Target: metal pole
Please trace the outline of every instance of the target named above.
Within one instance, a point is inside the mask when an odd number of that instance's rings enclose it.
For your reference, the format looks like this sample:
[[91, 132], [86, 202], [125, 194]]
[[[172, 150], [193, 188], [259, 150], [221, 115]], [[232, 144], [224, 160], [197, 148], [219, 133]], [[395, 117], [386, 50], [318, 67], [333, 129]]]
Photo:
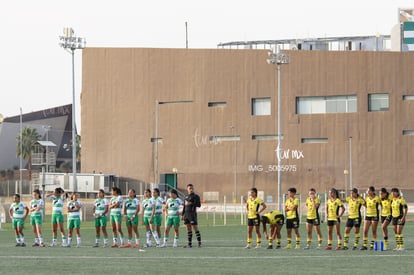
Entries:
[[77, 150], [76, 143], [76, 135], [75, 106], [75, 64], [74, 57], [75, 49], [71, 49], [72, 59], [72, 111], [72, 156], [73, 176], [73, 192], [77, 192], [77, 177], [76, 175], [77, 171], [76, 148]]
[[353, 189], [352, 176], [352, 136], [350, 136], [349, 139], [349, 156], [350, 160], [348, 161], [350, 161], [349, 166], [349, 183], [351, 191]]
[[158, 184], [158, 107], [159, 103], [158, 100], [156, 100], [155, 105], [155, 143], [155, 182], [153, 183]]
[[188, 24], [189, 23], [185, 22], [186, 37], [186, 49], [188, 49]]
[[[279, 62], [277, 65], [277, 99], [278, 117], [277, 122], [278, 128], [278, 144], [277, 148], [278, 172], [278, 206], [279, 212], [282, 208], [282, 173], [281, 169], [282, 163], [281, 157], [282, 151], [281, 153], [282, 147], [282, 137], [281, 116], [281, 75], [280, 68], [281, 66]], [[279, 50], [278, 48], [278, 52], [279, 54]]]
[[[45, 168], [42, 164], [42, 197], [44, 201], [45, 199]], [[42, 212], [44, 213], [42, 213], [43, 215], [43, 219], [45, 216], [45, 207], [43, 207]]]
[[23, 130], [22, 123], [22, 108], [20, 108], [20, 159], [19, 180], [19, 190], [21, 194], [22, 192], [22, 163], [23, 151], [22, 153], [23, 147], [22, 130]]

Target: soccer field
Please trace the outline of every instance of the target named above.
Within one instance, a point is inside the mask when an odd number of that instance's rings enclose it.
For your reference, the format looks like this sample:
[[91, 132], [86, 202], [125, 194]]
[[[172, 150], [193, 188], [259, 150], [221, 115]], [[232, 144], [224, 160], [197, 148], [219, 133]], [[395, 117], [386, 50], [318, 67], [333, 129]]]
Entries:
[[[281, 249], [266, 250], [267, 243], [263, 240], [262, 249], [244, 249], [246, 242], [246, 226], [239, 225], [213, 226], [206, 220], [200, 217], [200, 229], [203, 241], [203, 248], [181, 248], [186, 242], [186, 235], [185, 228], [181, 227], [180, 248], [143, 248], [139, 249], [127, 248], [93, 248], [95, 233], [91, 222], [85, 222], [81, 224], [82, 244], [81, 248], [43, 247], [31, 247], [33, 240], [33, 234], [30, 227], [26, 224], [25, 232], [27, 247], [15, 247], [14, 234], [10, 224], [3, 224], [3, 228], [0, 232], [0, 274], [69, 274], [129, 274], [133, 273], [148, 274], [245, 274], [253, 273], [266, 274], [349, 274], [353, 273], [364, 274], [372, 273], [379, 274], [391, 273], [396, 274], [411, 274], [414, 258], [414, 226], [412, 222], [407, 223], [404, 230], [406, 248], [405, 252], [383, 251], [335, 251], [294, 249], [288, 250]], [[46, 222], [44, 226], [44, 236], [47, 244], [51, 238], [50, 223]], [[305, 225], [301, 224], [300, 228], [302, 245], [306, 243]], [[286, 243], [286, 231], [285, 226], [282, 230], [282, 246]], [[140, 226], [141, 244], [144, 243], [144, 228]], [[391, 249], [394, 245], [394, 234], [390, 233]], [[326, 224], [322, 224], [323, 233], [326, 241]], [[379, 229], [379, 240], [383, 237]], [[353, 233], [349, 241], [353, 242]]]

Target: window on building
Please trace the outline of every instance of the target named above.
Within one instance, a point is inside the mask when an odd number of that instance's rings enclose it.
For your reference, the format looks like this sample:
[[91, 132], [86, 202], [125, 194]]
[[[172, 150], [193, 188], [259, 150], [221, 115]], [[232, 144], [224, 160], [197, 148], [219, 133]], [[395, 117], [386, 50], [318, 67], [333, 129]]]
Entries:
[[410, 100], [414, 100], [414, 95], [403, 95], [403, 100], [405, 100], [409, 101]]
[[335, 96], [303, 97], [297, 97], [297, 101], [296, 106], [297, 114], [313, 114], [336, 113], [349, 113], [357, 111], [357, 98], [355, 94], [350, 96]]
[[328, 143], [328, 138], [302, 138], [301, 141], [301, 143], [311, 144], [316, 143]]
[[278, 136], [276, 135], [252, 135], [252, 140], [277, 140], [278, 138]]
[[226, 107], [227, 103], [225, 102], [208, 102], [208, 107]]
[[271, 115], [271, 101], [270, 97], [268, 98], [253, 98], [252, 101], [252, 115], [259, 116], [267, 115]]
[[369, 94], [368, 97], [368, 110], [369, 112], [382, 111], [388, 111], [389, 109], [389, 94], [383, 93], [381, 94]]
[[403, 135], [408, 136], [414, 136], [414, 130], [403, 130]]

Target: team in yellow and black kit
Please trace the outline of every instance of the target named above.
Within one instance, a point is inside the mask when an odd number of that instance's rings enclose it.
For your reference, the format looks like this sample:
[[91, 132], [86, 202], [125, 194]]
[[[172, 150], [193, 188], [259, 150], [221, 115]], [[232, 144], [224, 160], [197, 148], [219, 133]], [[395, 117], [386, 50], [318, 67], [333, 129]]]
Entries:
[[286, 221], [287, 237], [287, 246], [284, 248], [288, 249], [292, 248], [292, 229], [294, 229], [296, 238], [296, 249], [300, 248], [299, 222], [298, 207], [299, 209], [299, 202], [298, 198], [295, 197], [296, 193], [296, 188], [292, 188], [294, 187], [288, 189], [288, 197], [285, 204]]
[[250, 196], [247, 201], [246, 204], [248, 223], [248, 234], [246, 250], [251, 248], [253, 227], [255, 228], [256, 234], [256, 248], [261, 248], [260, 220], [260, 213], [266, 209], [266, 205], [262, 199], [257, 196], [257, 188], [250, 188]]
[[367, 191], [367, 195], [365, 199], [366, 203], [365, 205], [366, 209], [364, 224], [364, 228], [363, 245], [359, 250], [368, 250], [368, 237], [369, 229], [372, 225], [372, 235], [370, 245], [370, 250], [374, 249], [374, 244], [377, 238], [377, 227], [379, 220], [379, 206], [381, 202], [380, 198], [375, 194], [375, 186], [370, 186]]
[[[281, 228], [283, 227], [284, 221], [284, 217], [281, 211], [279, 211], [275, 210], [265, 214], [261, 217], [261, 219], [263, 227], [263, 233], [266, 239], [268, 239], [268, 245], [267, 249], [272, 249], [273, 247], [273, 241], [276, 236], [276, 249], [282, 248], [281, 247]], [[267, 222], [270, 226], [270, 236], [267, 232]]]
[[344, 238], [344, 244], [343, 249], [348, 250], [350, 232], [353, 226], [355, 229], [355, 239], [353, 247], [353, 250], [356, 250], [359, 244], [360, 234], [360, 228], [362, 220], [361, 209], [362, 206], [365, 205], [365, 200], [358, 194], [358, 190], [355, 188], [353, 188], [350, 193], [350, 196], [345, 199], [348, 205], [348, 218], [345, 229]]
[[391, 207], [392, 200], [392, 195], [390, 195], [386, 188], [382, 188], [380, 191], [381, 207], [381, 222], [384, 241], [384, 245], [383, 249], [387, 251], [389, 246], [388, 233], [388, 226], [391, 222], [392, 220]]
[[332, 250], [332, 239], [333, 227], [335, 227], [336, 231], [338, 244], [335, 250], [341, 250], [342, 246], [342, 238], [340, 230], [340, 218], [343, 214], [345, 210], [341, 200], [339, 198], [339, 192], [333, 187], [329, 192], [329, 196], [326, 207], [327, 218], [328, 232], [328, 243], [324, 250]]
[[391, 190], [393, 198], [391, 205], [392, 213], [392, 223], [394, 227], [395, 236], [396, 242], [396, 246], [395, 251], [403, 251], [405, 250], [404, 246], [403, 233], [402, 233], [404, 225], [405, 225], [406, 217], [408, 211], [408, 207], [406, 202], [404, 198], [402, 197], [401, 196], [398, 188], [394, 188]]
[[306, 249], [310, 249], [311, 244], [312, 240], [312, 230], [314, 226], [318, 239], [318, 245], [316, 249], [321, 249], [322, 243], [322, 236], [320, 228], [320, 222], [321, 222], [319, 214], [320, 200], [316, 195], [316, 191], [313, 187], [309, 191], [309, 195], [307, 199], [306, 198], [307, 217], [306, 221], [307, 237], [307, 245], [303, 248]]

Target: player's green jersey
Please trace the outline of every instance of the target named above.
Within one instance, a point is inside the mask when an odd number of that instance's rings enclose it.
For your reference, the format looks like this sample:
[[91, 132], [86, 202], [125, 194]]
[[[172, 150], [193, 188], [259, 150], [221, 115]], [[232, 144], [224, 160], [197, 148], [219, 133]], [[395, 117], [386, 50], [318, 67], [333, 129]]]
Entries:
[[131, 216], [135, 214], [136, 214], [139, 204], [139, 200], [136, 198], [128, 198], [125, 200], [124, 207], [126, 208], [126, 212], [127, 216]]
[[30, 201], [30, 208], [37, 208], [40, 204], [40, 207], [38, 211], [35, 211], [31, 212], [31, 217], [40, 216], [42, 216], [42, 212], [44, 205], [44, 203], [42, 199], [37, 199], [39, 200], [34, 199]]
[[95, 213], [93, 213], [97, 216], [101, 216], [104, 212], [107, 205], [108, 207], [108, 202], [106, 198], [99, 198], [94, 201]]
[[167, 210], [168, 212], [168, 216], [170, 217], [174, 217], [179, 216], [179, 214], [180, 206], [183, 205], [183, 201], [179, 198], [174, 198], [176, 199], [170, 198], [169, 198], [166, 203]]
[[81, 207], [82, 205], [80, 201], [78, 200], [74, 201], [70, 200], [72, 201], [68, 201], [67, 206], [68, 210], [72, 210], [74, 212], [68, 212], [68, 220], [76, 220], [80, 219], [80, 209], [77, 209], [75, 210], [76, 207]]
[[153, 198], [147, 198], [142, 201], [142, 204], [144, 213], [144, 217], [148, 217], [151, 216], [153, 207], [155, 207], [155, 205], [152, 199]]
[[348, 197], [345, 199], [348, 204], [348, 218], [352, 219], [361, 218], [361, 212], [360, 210], [363, 205], [365, 205], [365, 201], [362, 197], [358, 196], [357, 198], [349, 197]]
[[153, 200], [155, 204], [155, 214], [158, 215], [162, 214], [164, 201], [163, 201], [161, 197], [153, 197]]
[[61, 196], [51, 196], [50, 198], [52, 201], [53, 206], [52, 207], [52, 214], [63, 214], [63, 209], [64, 201]]
[[15, 203], [15, 202], [11, 204], [10, 209], [14, 210], [13, 211], [13, 218], [21, 219], [24, 218], [25, 214], [25, 210], [27, 206], [26, 205], [24, 202], [20, 201], [19, 203]]
[[110, 214], [113, 215], [120, 215], [122, 211], [123, 204], [123, 200], [122, 196], [113, 196], [110, 201], [110, 205], [115, 205], [113, 204], [119, 203], [119, 205], [115, 208], [111, 208]]

